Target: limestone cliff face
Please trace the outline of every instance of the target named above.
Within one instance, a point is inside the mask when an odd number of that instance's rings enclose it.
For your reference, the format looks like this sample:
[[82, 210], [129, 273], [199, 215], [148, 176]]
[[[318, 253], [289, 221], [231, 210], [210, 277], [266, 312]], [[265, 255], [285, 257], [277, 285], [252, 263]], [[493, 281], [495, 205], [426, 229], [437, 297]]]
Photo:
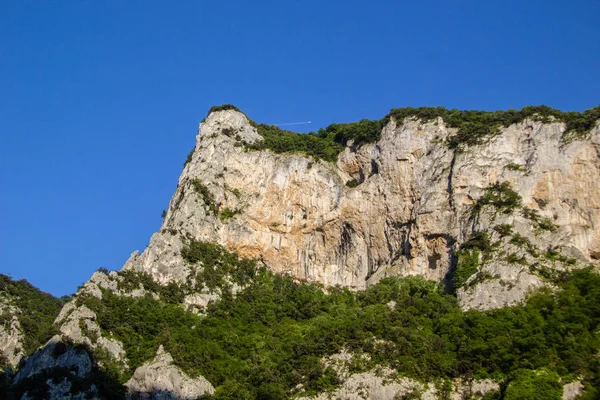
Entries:
[[[597, 263], [600, 253], [600, 130], [598, 123], [585, 140], [565, 144], [561, 139], [565, 124], [527, 120], [504, 129], [485, 144], [459, 152], [450, 150], [445, 141], [457, 131], [446, 126], [441, 118], [427, 122], [409, 118], [400, 123], [392, 120], [384, 127], [380, 141], [353, 150], [351, 142], [335, 163], [312, 159], [299, 154], [278, 154], [268, 151], [251, 151], [244, 146], [263, 139], [241, 112], [226, 110], [212, 113], [201, 123], [194, 152], [184, 169], [160, 231], [154, 234], [147, 249], [141, 254], [134, 253], [124, 267], [149, 272], [158, 282], [184, 281], [190, 271], [179, 253], [186, 237], [219, 243], [245, 257], [262, 259], [274, 271], [291, 275], [302, 281], [316, 281], [328, 285], [340, 285], [360, 289], [388, 275], [420, 275], [433, 280], [448, 280], [454, 260], [453, 253], [473, 232], [489, 230], [499, 224], [508, 224], [542, 250], [557, 243], [570, 256], [582, 262]], [[521, 300], [530, 289], [544, 283], [527, 268], [498, 260], [483, 267], [490, 278], [458, 294], [464, 307], [493, 308]], [[556, 229], [540, 231], [529, 217], [516, 213], [473, 216], [473, 204], [484, 195], [486, 188], [498, 182], [507, 182], [522, 198], [522, 207], [537, 214], [536, 218], [549, 219]], [[230, 211], [233, 217], [225, 219], [224, 210]], [[353, 180], [359, 184], [352, 188], [346, 184]]]

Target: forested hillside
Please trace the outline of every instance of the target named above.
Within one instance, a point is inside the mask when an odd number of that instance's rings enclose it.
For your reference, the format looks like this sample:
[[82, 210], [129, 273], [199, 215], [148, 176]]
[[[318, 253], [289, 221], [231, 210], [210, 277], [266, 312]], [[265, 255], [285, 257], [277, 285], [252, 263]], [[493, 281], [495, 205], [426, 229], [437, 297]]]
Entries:
[[[4, 333], [9, 332], [13, 319], [17, 321], [21, 335], [21, 348], [24, 355], [29, 355], [39, 347], [47, 342], [56, 330], [52, 326], [54, 320], [62, 308], [63, 302], [55, 297], [36, 288], [23, 279], [16, 281], [5, 275], [0, 274], [0, 312], [0, 328]], [[0, 353], [0, 361], [3, 368], [8, 367], [7, 354]]]

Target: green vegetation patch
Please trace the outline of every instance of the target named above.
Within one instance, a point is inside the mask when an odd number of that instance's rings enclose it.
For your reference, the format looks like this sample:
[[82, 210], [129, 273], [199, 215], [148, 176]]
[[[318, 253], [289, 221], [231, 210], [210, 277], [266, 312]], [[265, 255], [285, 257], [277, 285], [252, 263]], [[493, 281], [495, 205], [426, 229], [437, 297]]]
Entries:
[[53, 325], [54, 320], [58, 316], [63, 304], [60, 300], [49, 294], [41, 291], [30, 284], [24, 279], [16, 281], [5, 275], [0, 274], [0, 295], [7, 298], [16, 307], [22, 311], [18, 317], [24, 336], [23, 345], [25, 353], [28, 355], [32, 353], [40, 346], [49, 340], [55, 332]]
[[213, 215], [218, 215], [218, 207], [215, 202], [214, 195], [210, 191], [207, 186], [202, 183], [198, 178], [194, 178], [192, 182], [192, 186], [194, 190], [200, 197]]
[[[204, 317], [185, 311], [181, 305], [155, 299], [150, 295], [141, 298], [121, 297], [105, 291], [102, 301], [89, 297], [83, 301], [98, 315], [97, 322], [105, 334], [110, 333], [123, 343], [132, 369], [153, 358], [160, 344], [172, 354], [177, 365], [192, 376], [203, 375], [216, 387], [214, 399], [247, 398], [283, 399], [291, 397], [299, 384], [308, 395], [335, 388], [339, 383], [333, 371], [322, 364], [321, 359], [345, 349], [356, 355], [350, 370], [356, 372], [382, 365], [397, 369], [404, 375], [425, 381], [460, 377], [493, 378], [504, 382], [516, 393], [525, 393], [532, 378], [524, 379], [520, 370], [537, 371], [549, 369], [565, 379], [583, 375], [590, 394], [598, 386], [600, 366], [596, 355], [600, 346], [600, 338], [596, 333], [600, 327], [600, 277], [591, 268], [567, 273], [558, 285], [558, 292], [543, 291], [531, 296], [526, 305], [490, 311], [461, 311], [454, 296], [444, 294], [436, 283], [419, 278], [387, 278], [361, 292], [352, 292], [343, 288], [330, 288], [326, 294], [319, 285], [295, 283], [292, 278], [275, 274], [249, 260], [242, 260], [218, 246], [200, 242], [192, 242], [181, 252], [185, 259], [200, 268], [212, 265], [200, 279], [213, 279], [209, 274], [222, 274], [212, 285], [224, 294], [220, 301], [209, 304]], [[244, 285], [234, 296], [222, 288], [234, 276]], [[467, 249], [489, 248], [489, 240], [480, 237], [473, 239]]]
[[233, 110], [238, 112], [243, 113], [241, 110], [234, 105], [230, 104], [224, 104], [222, 105], [215, 105], [210, 108], [207, 114], [207, 116], [214, 112], [229, 110]]
[[358, 186], [360, 184], [358, 180], [354, 179], [353, 179], [346, 182], [346, 186], [350, 188], [354, 188]]
[[480, 262], [479, 258], [480, 256], [480, 251], [475, 248], [473, 249], [462, 249], [456, 252], [457, 262], [453, 277], [453, 287], [457, 289], [464, 286], [467, 280], [476, 273]]
[[221, 288], [226, 289], [231, 282], [241, 286], [248, 284], [256, 274], [257, 268], [257, 264], [255, 260], [241, 259], [234, 253], [228, 252], [224, 247], [206, 242], [193, 240], [189, 240], [180, 252], [182, 256], [189, 264], [198, 264], [200, 268], [195, 278], [196, 288], [201, 288], [202, 284], [211, 289]]
[[[297, 133], [281, 129], [274, 125], [258, 124], [249, 118], [250, 123], [255, 127], [264, 140], [246, 147], [255, 150], [270, 150], [277, 153], [299, 153], [326, 161], [335, 162], [339, 154], [350, 140], [354, 149], [368, 143], [374, 143], [380, 139], [383, 127], [393, 118], [397, 124], [402, 124], [405, 118], [416, 118], [426, 122], [441, 117], [449, 127], [457, 128], [457, 134], [450, 138], [447, 143], [450, 149], [462, 152], [466, 147], [480, 145], [490, 138], [499, 134], [501, 129], [529, 118], [544, 122], [559, 121], [566, 123], [565, 140], [582, 139], [593, 128], [600, 117], [600, 106], [581, 112], [562, 112], [543, 105], [525, 107], [520, 110], [511, 109], [506, 111], [449, 110], [443, 107], [397, 108], [393, 109], [383, 118], [379, 120], [363, 119], [357, 122], [347, 123], [336, 123], [307, 134]], [[229, 109], [241, 112], [238, 108], [230, 104], [210, 107], [209, 113]], [[515, 165], [516, 170], [522, 170]]]
[[521, 206], [522, 198], [519, 193], [512, 188], [509, 182], [497, 183], [494, 184], [487, 187], [484, 192], [484, 195], [481, 197], [472, 205], [471, 212], [474, 215], [480, 212], [486, 206], [491, 206], [498, 212], [505, 214], [512, 214], [515, 210]]
[[526, 168], [521, 165], [520, 165], [516, 163], [512, 162], [508, 164], [504, 167], [506, 168], [513, 171], [519, 171], [521, 172], [526, 171]]
[[556, 261], [564, 263], [570, 266], [575, 265], [577, 261], [576, 258], [568, 257], [560, 253], [560, 247], [555, 247], [551, 246], [547, 248], [545, 254], [544, 252], [544, 257], [548, 260], [555, 262]]
[[257, 124], [256, 126], [258, 133], [265, 139], [246, 146], [251, 149], [256, 150], [270, 150], [276, 153], [300, 153], [318, 159], [334, 162], [337, 160], [337, 156], [345, 147], [333, 140], [333, 135], [317, 133], [301, 134], [281, 129], [273, 125]]
[[510, 224], [502, 224], [498, 225], [493, 228], [500, 236], [501, 237], [505, 237], [511, 235], [513, 232], [512, 225]]
[[222, 222], [225, 222], [232, 218], [241, 212], [239, 209], [233, 209], [226, 207], [220, 212], [219, 217]]
[[185, 294], [182, 285], [172, 281], [165, 285], [160, 285], [149, 275], [145, 273], [131, 270], [122, 270], [118, 272], [120, 279], [116, 287], [120, 290], [128, 292], [141, 289], [157, 295], [163, 302], [171, 304], [178, 304], [182, 302]]
[[384, 120], [373, 120], [363, 119], [353, 123], [340, 123], [332, 124], [325, 128], [319, 130], [318, 134], [325, 137], [332, 137], [335, 142], [345, 146], [346, 143], [351, 140], [354, 147], [359, 147], [364, 144], [376, 142], [380, 139], [382, 130], [384, 126]]
[[549, 217], [540, 217], [538, 210], [529, 208], [524, 206], [522, 210], [522, 215], [533, 222], [535, 226], [537, 232], [545, 231], [556, 232], [557, 228], [553, 221]]
[[408, 117], [414, 117], [426, 121], [441, 117], [448, 126], [459, 129], [457, 134], [449, 140], [448, 144], [451, 149], [462, 150], [466, 146], [472, 146], [484, 143], [488, 138], [498, 135], [502, 127], [507, 127], [515, 123], [519, 123], [528, 118], [543, 122], [561, 121], [566, 124], [565, 136], [571, 138], [583, 137], [593, 128], [596, 122], [600, 117], [600, 105], [581, 113], [577, 112], [562, 112], [543, 105], [541, 106], [528, 106], [518, 110], [511, 109], [503, 111], [449, 110], [443, 107], [429, 107], [392, 109], [388, 117], [392, 117], [399, 122]]
[[193, 155], [195, 151], [195, 146], [188, 154], [184, 163], [184, 167], [191, 162]]
[[[457, 260], [455, 269], [453, 273], [452, 286], [454, 291], [461, 287], [463, 287], [468, 279], [477, 272], [480, 261], [489, 259], [491, 253], [494, 251], [497, 244], [491, 242], [490, 235], [486, 232], [476, 232], [466, 241], [462, 245], [455, 255]], [[481, 274], [481, 279], [485, 276]]]
[[554, 372], [543, 370], [538, 371], [526, 370], [519, 370], [514, 373], [515, 379], [510, 382], [505, 391], [503, 400], [536, 400], [540, 399], [549, 400], [562, 400], [563, 388], [559, 380], [559, 376]]

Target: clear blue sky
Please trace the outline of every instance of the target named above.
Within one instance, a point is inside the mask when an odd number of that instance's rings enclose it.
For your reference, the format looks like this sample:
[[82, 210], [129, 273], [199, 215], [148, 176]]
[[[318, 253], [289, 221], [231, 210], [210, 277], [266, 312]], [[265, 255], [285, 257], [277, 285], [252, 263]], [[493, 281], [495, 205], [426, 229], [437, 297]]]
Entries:
[[275, 1], [137, 0], [3, 0], [0, 9], [0, 272], [24, 279], [55, 295], [72, 294], [97, 268], [119, 269], [134, 249], [143, 250], [161, 221], [160, 215], [172, 195], [186, 155], [193, 146], [197, 125], [212, 104], [233, 103], [259, 122], [275, 123], [311, 120], [313, 129], [336, 122], [383, 117], [391, 107], [441, 105], [451, 108], [492, 110], [544, 104], [564, 110], [584, 110], [600, 103], [600, 3], [596, 1], [367, 1], [279, 0]]

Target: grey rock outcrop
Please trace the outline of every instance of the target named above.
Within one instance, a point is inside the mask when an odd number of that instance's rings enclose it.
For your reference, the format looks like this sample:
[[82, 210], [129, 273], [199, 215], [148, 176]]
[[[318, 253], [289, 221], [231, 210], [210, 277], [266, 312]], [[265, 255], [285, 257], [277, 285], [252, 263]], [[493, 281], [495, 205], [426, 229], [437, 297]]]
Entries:
[[584, 390], [584, 386], [581, 381], [578, 380], [564, 385], [563, 389], [562, 400], [573, 400], [578, 398], [582, 394]]
[[172, 365], [173, 359], [169, 353], [165, 352], [162, 346], [160, 346], [154, 359], [136, 369], [132, 377], [125, 385], [129, 390], [130, 395], [137, 399], [163, 399], [182, 400], [195, 399], [206, 394], [214, 394], [214, 387], [207, 380], [200, 376], [195, 378], [191, 378], [180, 370], [177, 366]]
[[332, 399], [347, 400], [392, 400], [400, 398], [404, 396], [416, 396], [408, 398], [419, 398], [423, 400], [436, 400], [439, 398], [435, 386], [431, 384], [423, 384], [417, 381], [407, 378], [394, 378], [394, 371], [387, 369], [382, 369], [376, 372], [366, 372], [351, 375], [342, 385], [340, 388], [332, 392], [322, 393], [315, 397], [305, 398], [299, 398], [305, 400], [311, 399], [318, 400], [328, 400]]
[[[337, 377], [342, 383], [340, 387], [332, 391], [324, 392], [312, 397], [298, 397], [299, 400], [327, 400], [331, 399], [348, 400], [391, 400], [407, 398], [418, 398], [424, 400], [436, 400], [448, 398], [452, 400], [479, 399], [489, 392], [501, 390], [499, 384], [489, 379], [479, 380], [468, 380], [456, 379], [444, 390], [442, 381], [424, 383], [413, 379], [401, 376], [401, 372], [389, 368], [381, 367], [365, 372], [350, 374], [350, 367], [356, 355], [345, 350], [325, 358], [321, 361], [324, 367], [330, 367], [334, 370]], [[361, 354], [361, 358], [366, 356]]]
[[113, 338], [103, 336], [102, 332], [96, 321], [97, 316], [94, 312], [84, 305], [77, 305], [77, 296], [88, 295], [102, 299], [102, 290], [106, 290], [120, 296], [139, 297], [145, 295], [146, 291], [143, 288], [130, 290], [120, 290], [118, 284], [121, 278], [115, 271], [108, 273], [97, 271], [92, 276], [89, 281], [84, 284], [75, 297], [64, 306], [54, 322], [59, 328], [62, 336], [72, 343], [84, 345], [91, 349], [103, 349], [126, 369], [127, 367], [127, 361], [122, 343]]
[[44, 371], [59, 367], [67, 369], [75, 376], [80, 377], [84, 377], [90, 373], [92, 369], [92, 361], [89, 355], [86, 351], [74, 348], [61, 342], [59, 336], [54, 336], [45, 346], [41, 348], [26, 360], [17, 373], [13, 381], [15, 385], [23, 380], [31, 377]]

